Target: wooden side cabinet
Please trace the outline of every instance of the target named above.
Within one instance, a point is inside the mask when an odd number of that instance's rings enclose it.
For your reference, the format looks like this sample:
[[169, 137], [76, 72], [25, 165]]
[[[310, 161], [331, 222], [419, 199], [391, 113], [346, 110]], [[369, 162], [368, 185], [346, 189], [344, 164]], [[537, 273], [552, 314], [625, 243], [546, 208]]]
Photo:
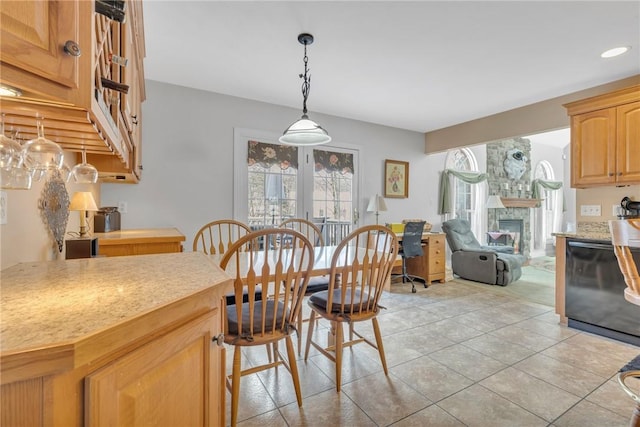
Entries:
[[565, 105], [571, 118], [571, 183], [572, 187], [583, 188], [607, 185], [624, 185], [640, 183], [640, 85]]
[[103, 233], [94, 233], [94, 236], [98, 238], [100, 251], [100, 255], [109, 257], [166, 253], [182, 252], [185, 236], [175, 228], [160, 228], [156, 229], [140, 229], [122, 230]]

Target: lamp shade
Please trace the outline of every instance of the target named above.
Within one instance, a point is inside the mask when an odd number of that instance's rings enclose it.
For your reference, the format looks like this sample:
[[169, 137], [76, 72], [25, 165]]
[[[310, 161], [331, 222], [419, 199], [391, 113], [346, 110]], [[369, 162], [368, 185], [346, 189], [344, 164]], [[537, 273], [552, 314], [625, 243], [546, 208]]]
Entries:
[[279, 139], [280, 142], [284, 144], [300, 146], [308, 146], [325, 144], [331, 141], [331, 138], [325, 130], [316, 123], [308, 118], [308, 117], [305, 113], [301, 118], [288, 127]]
[[375, 195], [370, 198], [367, 208], [367, 212], [383, 212], [387, 211], [387, 207], [383, 197], [379, 196], [380, 195]]
[[486, 206], [488, 208], [505, 208], [505, 207], [501, 200], [500, 196], [496, 195], [492, 195], [487, 199]]
[[76, 211], [97, 211], [98, 209], [92, 194], [91, 192], [76, 192], [73, 196], [69, 206], [69, 210]]

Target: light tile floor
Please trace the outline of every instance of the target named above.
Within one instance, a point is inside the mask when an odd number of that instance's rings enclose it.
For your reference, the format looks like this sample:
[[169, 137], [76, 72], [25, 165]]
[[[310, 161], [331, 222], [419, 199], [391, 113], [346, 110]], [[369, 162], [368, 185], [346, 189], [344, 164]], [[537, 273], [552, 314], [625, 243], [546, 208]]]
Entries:
[[[487, 426], [565, 426], [588, 427], [627, 426], [634, 405], [617, 384], [615, 377], [618, 369], [640, 352], [640, 348], [560, 326], [553, 308], [503, 292], [504, 288], [453, 280], [443, 284], [433, 284], [427, 289], [418, 286], [418, 294], [410, 294], [410, 286], [397, 284], [380, 301], [386, 308], [379, 316], [390, 375], [385, 377], [377, 352], [363, 343], [345, 351], [341, 393], [335, 391], [334, 364], [316, 351], [312, 351], [307, 362], [299, 357], [298, 364], [303, 396], [303, 407], [298, 407], [289, 373], [283, 367], [242, 378], [238, 426]], [[243, 368], [266, 358], [264, 346], [243, 351]], [[371, 324], [358, 324], [356, 329], [373, 338]], [[319, 336], [326, 336], [328, 324], [320, 322]], [[233, 349], [229, 348], [227, 360], [229, 373]], [[229, 409], [230, 396], [227, 392], [227, 424], [230, 420]]]

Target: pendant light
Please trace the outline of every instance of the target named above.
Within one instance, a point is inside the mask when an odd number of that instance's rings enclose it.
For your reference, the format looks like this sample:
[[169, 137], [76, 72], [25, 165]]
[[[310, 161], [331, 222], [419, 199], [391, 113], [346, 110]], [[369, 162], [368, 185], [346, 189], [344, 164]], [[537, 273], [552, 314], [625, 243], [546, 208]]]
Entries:
[[304, 73], [298, 76], [304, 80], [302, 85], [303, 103], [303, 113], [302, 117], [287, 128], [279, 140], [282, 144], [301, 146], [307, 146], [325, 144], [331, 141], [331, 138], [325, 130], [308, 117], [306, 104], [310, 90], [310, 83], [311, 77], [308, 73], [308, 68], [307, 45], [312, 44], [314, 40], [313, 35], [306, 33], [298, 34], [298, 41], [304, 45]]

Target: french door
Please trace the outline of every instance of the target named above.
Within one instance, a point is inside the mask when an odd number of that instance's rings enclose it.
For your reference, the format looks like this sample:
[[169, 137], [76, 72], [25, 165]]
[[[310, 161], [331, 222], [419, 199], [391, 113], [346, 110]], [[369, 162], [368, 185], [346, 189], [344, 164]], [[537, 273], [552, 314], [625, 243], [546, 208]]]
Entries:
[[261, 132], [242, 129], [234, 129], [234, 218], [245, 222], [254, 229], [273, 227], [290, 218], [304, 218], [316, 223], [323, 232], [325, 243], [329, 245], [338, 244], [359, 222], [358, 200], [359, 166], [359, 152], [357, 148], [333, 146], [295, 147], [278, 144], [277, 136]]

